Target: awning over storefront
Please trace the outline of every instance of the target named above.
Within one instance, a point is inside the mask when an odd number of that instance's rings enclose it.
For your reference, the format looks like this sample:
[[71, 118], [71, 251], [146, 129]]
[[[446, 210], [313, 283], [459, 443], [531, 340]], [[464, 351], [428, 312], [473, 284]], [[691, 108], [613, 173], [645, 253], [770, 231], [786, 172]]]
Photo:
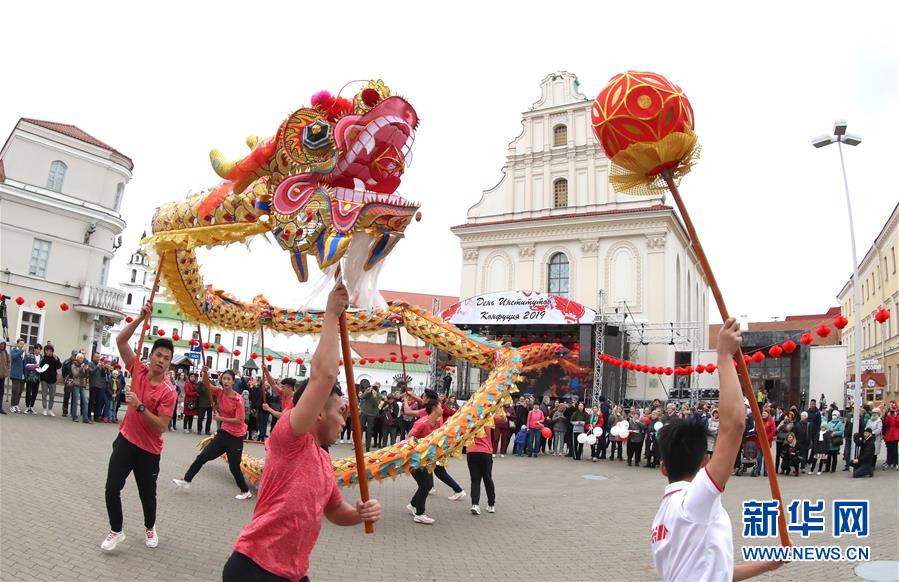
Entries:
[[475, 296], [461, 301], [443, 311], [440, 315], [445, 322], [463, 326], [482, 325], [567, 325], [592, 324], [595, 319], [595, 311], [567, 298], [533, 291], [505, 291]]

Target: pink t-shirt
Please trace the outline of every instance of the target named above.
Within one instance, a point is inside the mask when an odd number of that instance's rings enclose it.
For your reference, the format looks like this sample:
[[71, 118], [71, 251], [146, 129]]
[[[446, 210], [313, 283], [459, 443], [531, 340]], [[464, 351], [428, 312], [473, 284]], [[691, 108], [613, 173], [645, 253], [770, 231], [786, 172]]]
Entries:
[[342, 501], [330, 457], [314, 440], [310, 433], [294, 436], [288, 419], [277, 423], [269, 439], [264, 472], [253, 517], [235, 543], [234, 550], [248, 557], [270, 573], [292, 580], [298, 580], [307, 574], [310, 556], [320, 532], [325, 509]]
[[430, 417], [426, 416], [417, 420], [408, 434], [417, 438], [422, 438], [428, 435], [442, 425], [442, 421], [437, 421], [436, 423], [432, 423]]
[[223, 388], [215, 388], [216, 397], [219, 414], [224, 418], [236, 418], [240, 420], [240, 424], [222, 422], [221, 425], [222, 430], [236, 437], [243, 437], [247, 432], [247, 426], [245, 420], [245, 408], [242, 396], [234, 391], [231, 397], [225, 395]]
[[527, 419], [527, 429], [535, 429], [542, 428], [542, 424], [545, 419], [543, 412], [539, 409], [535, 410], [532, 409], [528, 414]]
[[[149, 378], [148, 367], [135, 356], [127, 367], [132, 376], [130, 389], [146, 407], [148, 411], [158, 416], [172, 416], [177, 402], [177, 393], [175, 387], [166, 376], [159, 384], [151, 384]], [[120, 427], [120, 431], [123, 437], [134, 445], [153, 454], [160, 455], [163, 447], [163, 438], [161, 433], [154, 429], [135, 407], [129, 406]]]
[[485, 428], [485, 436], [476, 438], [475, 439], [472, 444], [467, 447], [467, 453], [484, 453], [491, 454], [493, 453], [492, 434], [492, 429], [488, 428]]

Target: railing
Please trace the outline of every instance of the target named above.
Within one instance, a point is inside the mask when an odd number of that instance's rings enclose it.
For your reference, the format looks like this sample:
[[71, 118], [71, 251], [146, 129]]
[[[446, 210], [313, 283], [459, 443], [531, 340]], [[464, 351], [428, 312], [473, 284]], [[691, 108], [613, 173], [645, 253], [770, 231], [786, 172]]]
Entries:
[[116, 312], [121, 313], [124, 306], [126, 292], [116, 288], [98, 285], [86, 284], [81, 288], [80, 304], [85, 307], [99, 310]]

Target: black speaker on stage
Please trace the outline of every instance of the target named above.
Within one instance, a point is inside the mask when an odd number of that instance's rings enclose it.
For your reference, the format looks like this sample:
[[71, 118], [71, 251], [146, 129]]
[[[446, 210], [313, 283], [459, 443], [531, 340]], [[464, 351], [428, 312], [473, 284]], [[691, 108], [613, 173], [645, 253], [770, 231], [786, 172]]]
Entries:
[[593, 325], [579, 325], [579, 346], [578, 361], [581, 366], [584, 366], [593, 367], [593, 353], [592, 353], [594, 345], [593, 340]]

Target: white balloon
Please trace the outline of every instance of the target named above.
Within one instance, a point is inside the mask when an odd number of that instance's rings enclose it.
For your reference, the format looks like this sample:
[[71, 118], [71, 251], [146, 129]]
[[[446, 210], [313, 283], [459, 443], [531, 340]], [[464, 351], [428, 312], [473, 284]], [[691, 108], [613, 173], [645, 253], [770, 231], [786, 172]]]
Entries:
[[617, 424], [612, 427], [611, 431], [611, 435], [615, 437], [619, 437], [620, 435], [621, 427]]
[[584, 433], [580, 433], [577, 438], [578, 443], [583, 444], [587, 443], [587, 435]]
[[596, 437], [600, 437], [603, 433], [603, 431], [602, 427], [595, 427], [592, 432]]
[[591, 445], [595, 445], [597, 441], [597, 437], [594, 435], [588, 435], [586, 439], [586, 444]]
[[654, 425], [654, 429], [657, 431], [658, 431], [663, 427], [663, 423], [661, 421], [657, 421]]

